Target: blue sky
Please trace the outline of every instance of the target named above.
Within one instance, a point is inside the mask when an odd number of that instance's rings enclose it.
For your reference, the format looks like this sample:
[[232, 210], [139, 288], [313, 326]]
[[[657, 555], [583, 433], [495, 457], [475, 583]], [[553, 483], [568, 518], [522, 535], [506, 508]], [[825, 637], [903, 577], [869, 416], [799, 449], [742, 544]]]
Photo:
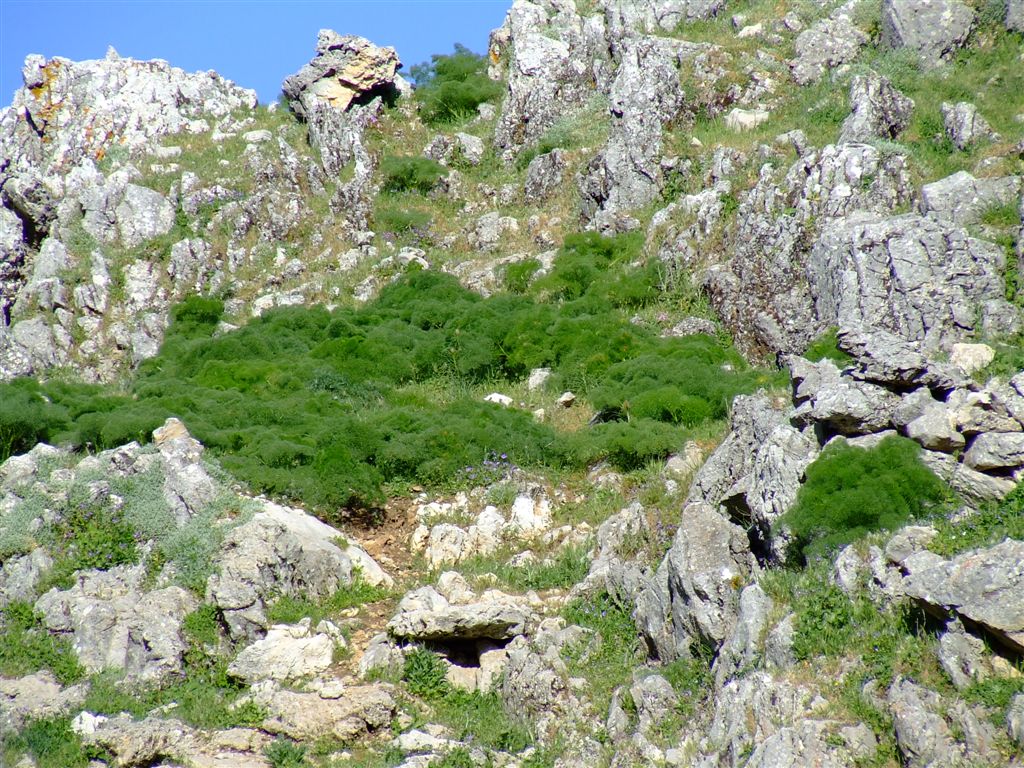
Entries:
[[102, 58], [110, 44], [123, 56], [142, 59], [161, 58], [188, 71], [213, 69], [243, 86], [256, 89], [262, 103], [275, 101], [283, 79], [311, 59], [320, 27], [361, 35], [380, 45], [395, 46], [406, 68], [429, 58], [430, 54], [450, 52], [457, 41], [480, 53], [486, 51], [488, 31], [499, 26], [512, 0], [228, 0], [0, 0], [0, 106], [9, 104], [14, 91], [22, 85], [21, 68], [26, 54], [60, 55], [74, 60]]

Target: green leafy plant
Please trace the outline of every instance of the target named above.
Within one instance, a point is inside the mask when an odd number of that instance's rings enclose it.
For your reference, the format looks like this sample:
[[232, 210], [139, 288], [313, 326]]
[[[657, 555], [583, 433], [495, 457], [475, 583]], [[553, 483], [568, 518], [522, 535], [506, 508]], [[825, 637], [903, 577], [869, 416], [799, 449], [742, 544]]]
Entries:
[[406, 655], [404, 664], [403, 679], [407, 684], [411, 692], [426, 699], [439, 699], [450, 693], [451, 688], [446, 678], [446, 671], [444, 663], [436, 653], [424, 648], [417, 648]]
[[818, 362], [823, 359], [830, 359], [841, 367], [853, 362], [853, 358], [839, 348], [837, 335], [838, 327], [833, 327], [812, 342], [804, 352], [803, 357], [812, 362]]
[[278, 737], [265, 748], [264, 754], [274, 768], [301, 768], [308, 765], [306, 758], [306, 748], [284, 737]]
[[888, 437], [871, 450], [840, 443], [829, 446], [806, 470], [806, 479], [791, 510], [777, 520], [777, 528], [788, 530], [793, 537], [792, 554], [797, 559], [815, 558], [855, 540], [870, 531], [895, 529], [912, 519], [931, 514], [950, 498], [949, 488], [919, 460], [920, 446], [906, 438]]

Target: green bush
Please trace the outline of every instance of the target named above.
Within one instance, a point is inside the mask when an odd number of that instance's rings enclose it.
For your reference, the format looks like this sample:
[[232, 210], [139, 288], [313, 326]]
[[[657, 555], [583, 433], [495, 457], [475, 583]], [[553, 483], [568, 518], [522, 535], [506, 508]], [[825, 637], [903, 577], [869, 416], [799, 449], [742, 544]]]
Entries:
[[447, 176], [448, 172], [446, 168], [433, 160], [422, 156], [387, 156], [381, 161], [380, 170], [383, 177], [382, 189], [386, 192], [397, 193], [409, 191], [425, 194], [431, 191], [443, 177]]
[[[49, 533], [47, 542], [54, 558], [54, 565], [47, 579], [53, 584], [66, 588], [70, 586], [73, 574], [77, 571], [94, 569], [107, 570], [120, 565], [131, 565], [140, 561], [135, 531], [122, 512], [109, 506], [92, 503], [86, 500], [77, 502], [73, 497], [62, 516]], [[85, 489], [75, 487], [71, 490], [82, 493]]]
[[[159, 355], [142, 363], [127, 392], [56, 382], [33, 386], [61, 415], [60, 438], [76, 446], [108, 447], [129, 439], [143, 440], [169, 415], [179, 416], [228, 471], [257, 490], [304, 502], [329, 517], [343, 507], [371, 507], [383, 501], [385, 487], [420, 484], [444, 491], [484, 481], [474, 471], [490, 456], [503, 454], [519, 467], [582, 468], [604, 459], [625, 470], [668, 455], [705, 424], [724, 418], [733, 396], [774, 383], [778, 375], [750, 368], [732, 348], [706, 335], [667, 340], [629, 320], [635, 308], [657, 294], [657, 270], [641, 265], [640, 242], [634, 235], [607, 239], [592, 233], [568, 238], [549, 275], [522, 295], [498, 294], [485, 299], [461, 287], [455, 277], [432, 270], [409, 272], [384, 288], [376, 299], [359, 308], [290, 307], [272, 310], [235, 331], [216, 336], [220, 302], [193, 298], [175, 310]], [[570, 389], [604, 413], [606, 423], [564, 434], [534, 420], [527, 411], [482, 402], [474, 387], [512, 385], [540, 366], [553, 368], [554, 385]], [[161, 529], [159, 488], [145, 487], [127, 493], [147, 502], [125, 508], [125, 522], [159, 543], [159, 555], [178, 564], [182, 582], [198, 592], [209, 573], [216, 541], [203, 539], [203, 525], [175, 531]]]
[[851, 542], [871, 531], [896, 529], [910, 520], [933, 512], [950, 494], [948, 487], [919, 460], [920, 447], [915, 443], [902, 437], [888, 437], [875, 448], [868, 450], [840, 442], [828, 447], [806, 470], [806, 481], [800, 489], [794, 507], [777, 521], [777, 526], [789, 531], [794, 537], [793, 556], [803, 559], [820, 557], [828, 552]]
[[487, 77], [487, 58], [474, 53], [457, 43], [453, 54], [436, 54], [431, 57], [431, 62], [413, 66], [410, 71], [415, 83], [421, 118], [428, 124], [435, 125], [452, 123], [472, 117], [481, 104], [498, 99], [503, 94], [503, 86]]
[[37, 443], [49, 441], [53, 432], [64, 422], [62, 411], [54, 406], [43, 395], [38, 384], [31, 380], [23, 379], [8, 383], [0, 383], [0, 464], [12, 455], [18, 454], [28, 450]]
[[939, 534], [927, 545], [930, 550], [947, 557], [969, 550], [991, 546], [1007, 538], [1019, 540], [1024, 540], [1024, 485], [1020, 484], [1001, 501], [984, 505], [975, 513], [955, 522], [942, 518], [935, 523]]
[[431, 217], [428, 212], [409, 207], [404, 207], [386, 202], [382, 197], [376, 206], [373, 216], [374, 227], [380, 232], [398, 234], [414, 230], [423, 230], [430, 227]]

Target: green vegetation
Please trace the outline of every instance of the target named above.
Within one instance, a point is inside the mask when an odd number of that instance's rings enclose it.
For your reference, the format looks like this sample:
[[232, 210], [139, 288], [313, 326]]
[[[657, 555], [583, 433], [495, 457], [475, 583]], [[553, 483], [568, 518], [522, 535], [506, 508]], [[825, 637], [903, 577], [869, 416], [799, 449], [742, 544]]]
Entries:
[[447, 680], [445, 664], [438, 655], [425, 648], [417, 648], [406, 656], [403, 677], [411, 693], [426, 700], [432, 708], [431, 720], [447, 725], [453, 732], [454, 738], [487, 748], [519, 753], [534, 741], [527, 728], [509, 715], [496, 693], [467, 692], [453, 687]]
[[820, 557], [875, 530], [894, 530], [912, 519], [928, 514], [949, 497], [949, 488], [919, 460], [920, 446], [906, 438], [888, 437], [871, 450], [840, 443], [831, 445], [807, 468], [805, 481], [792, 509], [778, 520], [778, 528], [788, 530], [794, 538], [791, 554], [798, 561]]
[[666, 665], [658, 671], [673, 687], [679, 696], [678, 713], [684, 717], [689, 718], [698, 714], [702, 706], [709, 698], [713, 690], [714, 678], [711, 671], [710, 651], [702, 646], [697, 649], [693, 658], [681, 658]]
[[631, 606], [606, 593], [594, 599], [578, 599], [569, 604], [563, 612], [565, 619], [570, 623], [592, 630], [597, 637], [593, 640], [584, 641], [578, 648], [569, 649], [567, 662], [572, 672], [588, 680], [593, 701], [598, 711], [607, 711], [613, 690], [631, 679], [632, 671], [643, 659], [642, 645], [632, 618]]
[[448, 172], [443, 166], [431, 159], [420, 156], [388, 156], [381, 161], [380, 170], [383, 177], [383, 191], [391, 193], [411, 191], [415, 191], [425, 194], [431, 191]]
[[429, 125], [438, 125], [454, 123], [472, 117], [481, 103], [498, 100], [504, 90], [502, 84], [491, 80], [487, 75], [487, 58], [472, 52], [464, 46], [457, 43], [453, 54], [436, 54], [431, 57], [431, 62], [414, 65], [410, 70], [416, 86], [416, 95], [422, 120]]
[[14, 765], [17, 755], [30, 755], [34, 760], [37, 768], [86, 768], [92, 755], [83, 747], [79, 738], [71, 729], [71, 719], [67, 717], [56, 717], [30, 721], [18, 734], [4, 735], [0, 755], [5, 765], [9, 764]]
[[278, 737], [264, 750], [264, 754], [274, 768], [300, 768], [307, 765], [306, 756], [306, 748], [283, 737]]
[[[523, 467], [582, 468], [604, 458], [624, 469], [637, 468], [676, 449], [694, 430], [724, 419], [733, 396], [779, 381], [778, 375], [751, 369], [736, 351], [707, 335], [668, 340], [628, 321], [631, 312], [659, 298], [657, 268], [632, 265], [639, 259], [640, 241], [629, 236], [612, 240], [589, 234], [568, 237], [551, 273], [522, 296], [499, 294], [486, 299], [462, 288], [453, 277], [434, 272], [411, 272], [384, 289], [375, 301], [356, 309], [284, 308], [269, 312], [236, 332], [214, 336], [221, 303], [194, 297], [176, 308], [160, 354], [142, 364], [127, 393], [117, 394], [81, 384], [23, 381], [0, 386], [0, 401], [8, 391], [27, 391], [53, 409], [51, 437], [78, 446], [110, 447], [126, 439], [141, 439], [170, 414], [182, 418], [199, 441], [218, 454], [224, 468], [256, 489], [303, 501], [324, 511], [346, 505], [372, 506], [382, 501], [385, 489], [416, 483], [440, 489], [467, 483], [463, 470], [498, 452]], [[513, 383], [541, 365], [553, 368], [556, 385], [572, 390], [601, 410], [604, 423], [564, 434], [534, 421], [529, 413], [482, 402], [482, 390]]]
[[938, 520], [935, 524], [938, 534], [929, 544], [928, 549], [944, 556], [952, 556], [968, 550], [991, 546], [1009, 538], [1024, 541], [1024, 485], [1018, 485], [1009, 495], [1000, 502], [983, 506], [977, 512], [955, 522], [945, 519]]
[[839, 348], [837, 334], [839, 328], [833, 327], [812, 342], [804, 352], [803, 357], [812, 362], [818, 362], [824, 359], [830, 359], [840, 367], [844, 366], [852, 362], [853, 358]]
[[539, 590], [570, 587], [585, 579], [590, 567], [589, 546], [563, 548], [553, 555], [516, 567], [509, 565], [505, 556], [494, 556], [472, 559], [459, 564], [459, 571], [468, 576], [493, 573], [501, 583], [516, 591]]
[[268, 620], [272, 623], [296, 623], [306, 617], [310, 618], [314, 626], [322, 619], [334, 616], [346, 609], [380, 601], [392, 595], [387, 589], [371, 586], [357, 576], [350, 586], [341, 588], [325, 600], [319, 602], [290, 596], [282, 596], [271, 605], [267, 612]]
[[49, 670], [61, 683], [68, 684], [78, 682], [86, 672], [79, 663], [69, 640], [52, 635], [47, 630], [40, 615], [28, 603], [15, 601], [0, 609], [0, 632], [4, 640], [0, 643], [0, 675], [7, 677], [19, 677], [42, 670]]

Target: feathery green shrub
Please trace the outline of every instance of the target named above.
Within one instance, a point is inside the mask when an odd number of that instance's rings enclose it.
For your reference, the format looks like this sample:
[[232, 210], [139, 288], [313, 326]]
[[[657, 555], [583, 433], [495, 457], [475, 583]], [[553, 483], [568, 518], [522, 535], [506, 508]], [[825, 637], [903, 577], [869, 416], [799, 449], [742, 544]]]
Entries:
[[393, 193], [411, 191], [425, 194], [431, 191], [448, 172], [446, 168], [430, 158], [419, 156], [387, 156], [381, 161], [380, 170], [383, 177], [382, 191]]
[[777, 521], [777, 527], [787, 529], [794, 536], [793, 555], [798, 558], [812, 559], [852, 542], [872, 530], [894, 530], [912, 519], [924, 516], [949, 497], [949, 487], [920, 461], [920, 446], [906, 438], [890, 436], [871, 450], [840, 443], [831, 445], [806, 469], [806, 481], [800, 489], [794, 507]]
[[411, 67], [410, 71], [416, 86], [416, 98], [420, 106], [420, 114], [423, 121], [431, 125], [449, 124], [473, 117], [480, 104], [498, 99], [503, 93], [503, 86], [487, 77], [487, 57], [474, 53], [461, 44], [456, 44], [452, 54], [434, 54], [430, 61]]

